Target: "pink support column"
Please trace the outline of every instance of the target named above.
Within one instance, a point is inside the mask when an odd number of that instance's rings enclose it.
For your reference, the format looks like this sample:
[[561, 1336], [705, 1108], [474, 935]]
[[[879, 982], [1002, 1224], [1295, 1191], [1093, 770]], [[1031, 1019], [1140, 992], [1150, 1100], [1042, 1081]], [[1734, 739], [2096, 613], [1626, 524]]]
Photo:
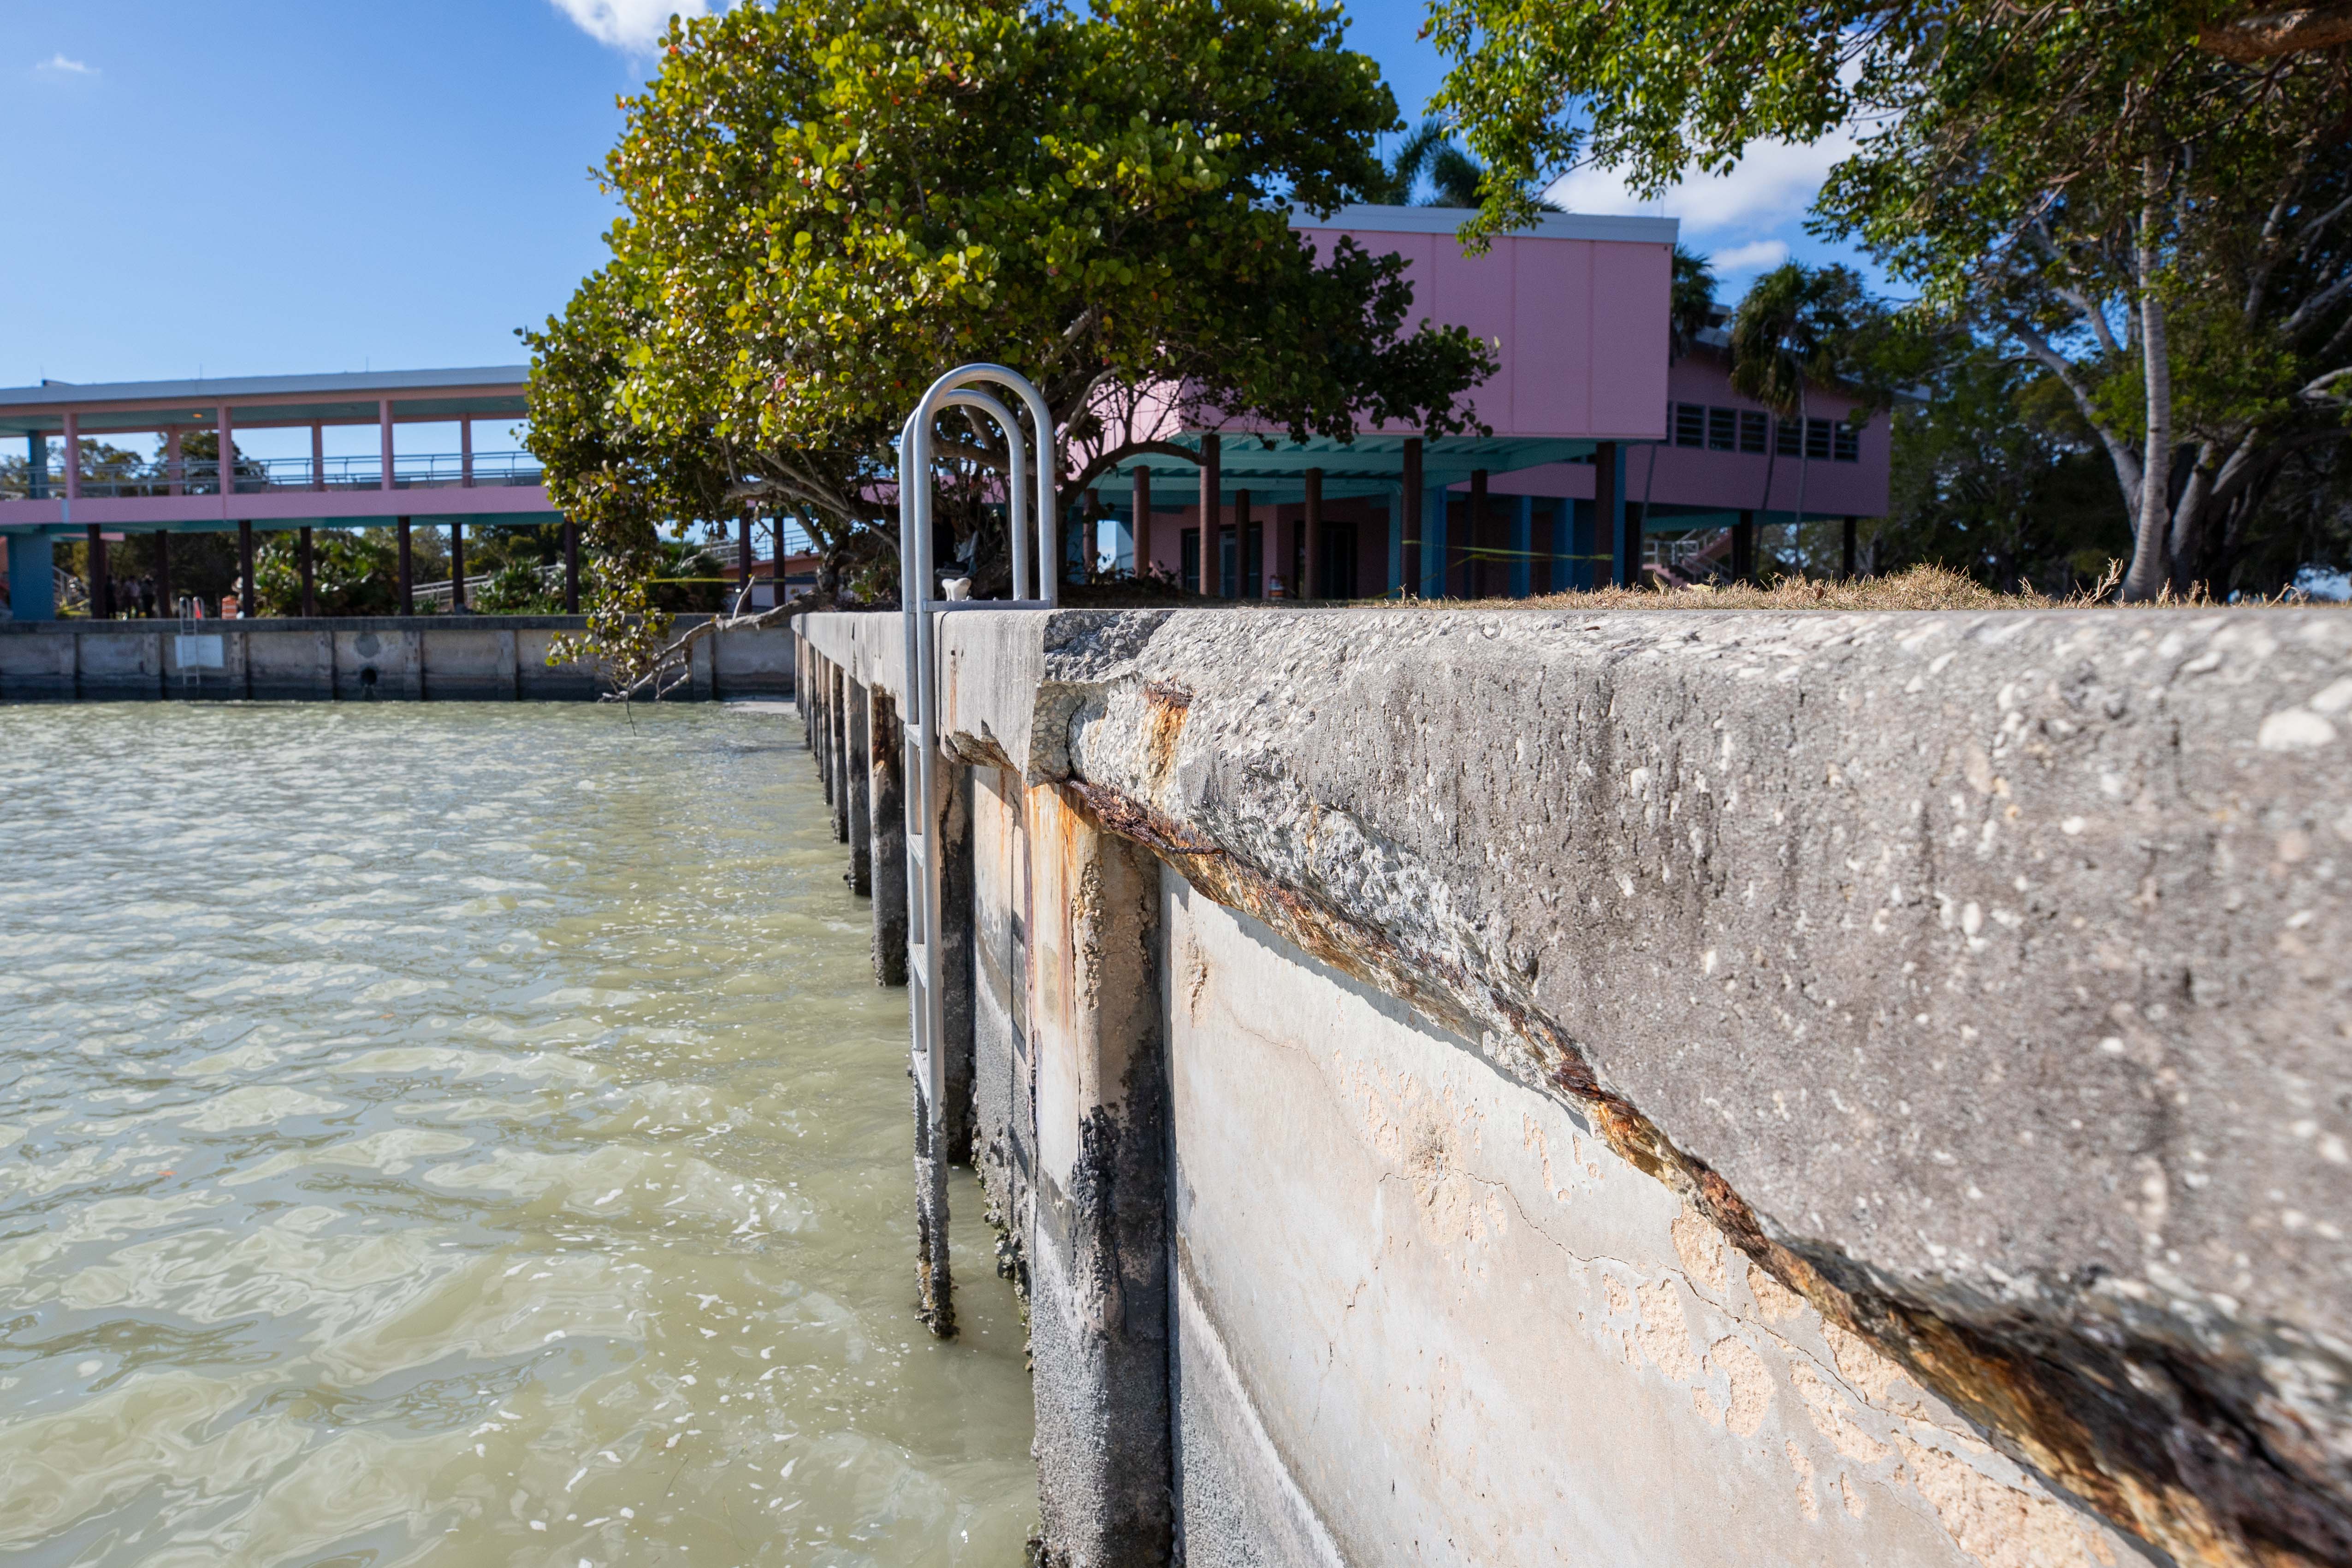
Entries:
[[380, 402], [380, 453], [381, 465], [380, 488], [388, 491], [394, 488], [394, 451], [393, 407], [391, 400], [383, 398]]
[[460, 422], [461, 442], [461, 487], [471, 487], [473, 484], [473, 458], [470, 419], [464, 419]]
[[173, 496], [184, 495], [184, 470], [182, 445], [182, 432], [176, 425], [166, 431], [166, 470], [169, 480], [168, 493]]
[[63, 414], [63, 442], [65, 449], [65, 495], [68, 500], [79, 497], [80, 476], [79, 419], [75, 413], [68, 412]]
[[228, 405], [223, 403], [216, 408], [216, 434], [218, 444], [217, 476], [218, 493], [226, 497], [234, 493], [234, 427], [232, 412]]
[[311, 490], [322, 491], [326, 488], [323, 462], [323, 424], [314, 423], [311, 428]]

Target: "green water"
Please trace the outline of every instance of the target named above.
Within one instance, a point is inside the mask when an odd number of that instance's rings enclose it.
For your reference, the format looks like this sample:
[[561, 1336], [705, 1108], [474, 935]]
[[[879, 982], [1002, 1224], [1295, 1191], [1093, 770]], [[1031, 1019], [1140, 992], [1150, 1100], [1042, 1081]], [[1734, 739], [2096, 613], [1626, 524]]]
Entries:
[[221, 706], [150, 705], [0, 708], [0, 1537], [8, 1565], [489, 1565], [1016, 1563], [1034, 1514], [1030, 1396], [1014, 1302], [989, 1273], [977, 1202], [960, 1203], [963, 1338], [940, 1345], [916, 1322], [904, 995], [872, 984], [866, 904], [850, 896], [796, 718], [774, 706], [645, 709], [468, 705]]

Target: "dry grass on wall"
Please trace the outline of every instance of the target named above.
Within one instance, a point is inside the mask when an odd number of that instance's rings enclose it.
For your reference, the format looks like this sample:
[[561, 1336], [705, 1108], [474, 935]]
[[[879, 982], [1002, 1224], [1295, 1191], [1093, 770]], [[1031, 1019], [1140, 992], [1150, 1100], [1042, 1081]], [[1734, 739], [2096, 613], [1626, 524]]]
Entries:
[[[2118, 561], [2096, 588], [2059, 598], [2029, 591], [2012, 593], [1993, 590], [1960, 572], [1933, 565], [1916, 565], [1897, 574], [1831, 582], [1788, 577], [1769, 585], [1696, 585], [1672, 589], [1610, 587], [1528, 599], [1475, 601], [1483, 607], [1510, 607], [1570, 611], [1603, 610], [1940, 611], [2110, 607], [2125, 608], [2118, 596], [2122, 565]], [[2200, 584], [2185, 598], [2169, 592], [2142, 607], [2177, 607], [2216, 603]], [[2241, 608], [2312, 602], [2284, 594], [2279, 599], [2241, 601]]]

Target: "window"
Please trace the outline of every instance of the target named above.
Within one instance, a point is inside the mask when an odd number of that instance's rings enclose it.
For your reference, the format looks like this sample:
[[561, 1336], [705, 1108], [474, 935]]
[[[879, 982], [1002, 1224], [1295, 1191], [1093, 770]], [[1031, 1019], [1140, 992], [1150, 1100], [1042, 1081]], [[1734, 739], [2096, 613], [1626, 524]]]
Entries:
[[1810, 418], [1807, 423], [1805, 455], [1808, 459], [1828, 460], [1831, 455], [1832, 444], [1832, 431], [1834, 421]]
[[1727, 408], [1709, 408], [1708, 413], [1708, 432], [1707, 445], [1711, 450], [1728, 451], [1735, 449], [1737, 412]]
[[1706, 411], [1703, 406], [1678, 402], [1675, 406], [1675, 445], [1688, 447], [1699, 447], [1705, 445], [1705, 428]]
[[1784, 419], [1775, 421], [1775, 454], [1780, 456], [1796, 457], [1801, 455], [1801, 441], [1799, 426], [1793, 422]]
[[1859, 432], [1847, 422], [1840, 421], [1833, 427], [1833, 459], [1838, 462], [1855, 463], [1859, 461]]
[[1759, 455], [1766, 453], [1768, 421], [1764, 413], [1754, 411], [1740, 411], [1738, 417], [1738, 449], [1741, 453]]

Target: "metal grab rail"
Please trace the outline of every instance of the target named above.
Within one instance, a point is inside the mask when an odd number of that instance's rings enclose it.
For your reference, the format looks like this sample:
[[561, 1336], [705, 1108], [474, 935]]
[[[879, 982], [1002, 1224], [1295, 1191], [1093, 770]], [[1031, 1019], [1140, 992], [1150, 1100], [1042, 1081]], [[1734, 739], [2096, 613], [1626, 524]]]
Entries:
[[[949, 371], [929, 387], [906, 421], [898, 444], [900, 524], [900, 569], [905, 659], [901, 689], [912, 1068], [921, 1103], [919, 1170], [928, 1155], [934, 1168], [945, 1139], [945, 1019], [940, 981], [940, 865], [932, 835], [941, 807], [933, 628], [932, 481], [934, 466], [933, 428], [938, 413], [950, 407], [973, 408], [996, 421], [1005, 436], [1011, 459], [1009, 518], [1013, 543], [1013, 599], [1002, 607], [1052, 608], [1057, 600], [1055, 503], [1056, 430], [1044, 399], [1026, 379], [1001, 365], [979, 363]], [[1013, 392], [1029, 413], [1034, 441], [1034, 517], [1024, 517], [1024, 482], [1031, 477], [1020, 421], [1003, 402], [971, 387], [988, 382]], [[925, 1257], [944, 1257], [945, 1235], [925, 1233]], [[1031, 581], [1030, 524], [1035, 530], [1035, 600], [1023, 597]], [[944, 1191], [938, 1208], [919, 1205], [919, 1215], [944, 1223]]]

